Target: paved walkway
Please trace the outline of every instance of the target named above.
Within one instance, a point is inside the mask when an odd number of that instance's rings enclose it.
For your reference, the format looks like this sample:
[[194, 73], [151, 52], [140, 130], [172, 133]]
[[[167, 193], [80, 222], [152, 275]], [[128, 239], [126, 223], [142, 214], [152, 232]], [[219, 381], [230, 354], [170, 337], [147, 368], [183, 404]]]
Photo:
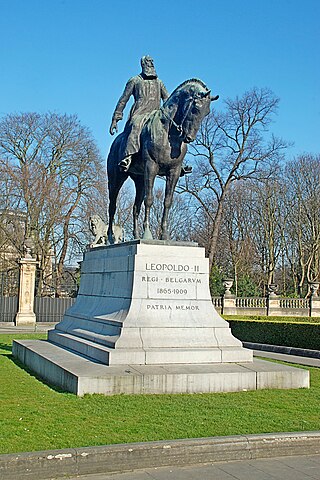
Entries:
[[137, 471], [117, 474], [100, 474], [85, 476], [72, 477], [68, 480], [183, 480], [248, 480], [320, 480], [320, 454], [318, 455], [284, 457], [276, 458], [260, 459], [232, 462], [180, 467], [166, 467], [146, 469]]
[[0, 334], [19, 334], [23, 333], [27, 334], [34, 333], [44, 333], [51, 329], [53, 329], [56, 324], [57, 323], [38, 323], [37, 322], [35, 326], [15, 326], [10, 324], [6, 324], [5, 322], [0, 323]]
[[298, 364], [307, 366], [316, 367], [320, 368], [320, 359], [303, 356], [271, 352], [259, 350], [254, 350], [253, 352], [255, 357], [260, 357], [266, 359], [270, 359], [279, 360], [284, 362], [288, 362], [294, 364]]

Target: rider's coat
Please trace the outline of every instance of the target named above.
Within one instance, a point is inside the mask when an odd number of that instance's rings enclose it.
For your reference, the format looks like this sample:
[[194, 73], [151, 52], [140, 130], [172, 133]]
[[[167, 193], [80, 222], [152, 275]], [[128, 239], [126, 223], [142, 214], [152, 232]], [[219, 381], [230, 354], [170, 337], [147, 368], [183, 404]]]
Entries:
[[142, 74], [139, 74], [128, 81], [115, 109], [112, 119], [117, 121], [123, 119], [123, 112], [128, 101], [131, 95], [135, 98], [123, 133], [126, 137], [126, 141], [122, 143], [122, 150], [119, 157], [121, 159], [138, 152], [140, 147], [140, 134], [146, 118], [155, 110], [160, 108], [161, 98], [164, 102], [169, 95], [162, 81], [156, 77], [147, 77]]

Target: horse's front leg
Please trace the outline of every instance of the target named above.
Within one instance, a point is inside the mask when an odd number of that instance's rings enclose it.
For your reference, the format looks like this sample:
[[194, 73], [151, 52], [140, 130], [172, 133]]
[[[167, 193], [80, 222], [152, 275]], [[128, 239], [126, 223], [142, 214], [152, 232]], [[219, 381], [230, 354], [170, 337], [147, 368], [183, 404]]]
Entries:
[[133, 231], [134, 239], [139, 239], [140, 237], [139, 235], [138, 220], [141, 208], [142, 203], [144, 198], [145, 187], [144, 182], [144, 178], [142, 175], [138, 175], [134, 178], [133, 178], [135, 185], [136, 193], [135, 200], [133, 208]]
[[145, 185], [145, 198], [144, 202], [145, 206], [145, 214], [144, 221], [143, 225], [144, 229], [143, 239], [153, 239], [152, 234], [150, 228], [150, 211], [153, 204], [153, 189], [155, 178], [159, 170], [157, 164], [150, 158], [146, 160], [145, 167], [145, 173], [144, 177]]
[[180, 175], [180, 168], [173, 170], [171, 170], [167, 176], [166, 181], [165, 195], [164, 202], [164, 206], [162, 219], [161, 226], [161, 240], [169, 240], [168, 227], [168, 217], [170, 208], [172, 204], [174, 192], [176, 185]]

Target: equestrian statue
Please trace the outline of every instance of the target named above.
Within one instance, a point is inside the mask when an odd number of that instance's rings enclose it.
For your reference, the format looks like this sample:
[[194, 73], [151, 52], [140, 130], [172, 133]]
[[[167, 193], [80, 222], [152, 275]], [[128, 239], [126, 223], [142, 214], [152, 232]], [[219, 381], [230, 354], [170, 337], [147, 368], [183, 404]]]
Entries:
[[109, 221], [107, 234], [109, 243], [114, 243], [114, 237], [112, 229], [116, 208], [116, 202], [119, 191], [125, 181], [130, 177], [134, 182], [136, 191], [133, 212], [133, 234], [135, 239], [139, 239], [138, 224], [138, 218], [143, 200], [145, 205], [145, 215], [143, 225], [143, 239], [152, 239], [149, 223], [150, 212], [153, 202], [153, 187], [156, 176], [165, 177], [166, 181], [164, 204], [161, 226], [161, 240], [169, 240], [167, 225], [168, 215], [172, 202], [175, 188], [179, 177], [191, 172], [191, 167], [182, 165], [187, 151], [187, 144], [195, 140], [198, 131], [202, 120], [209, 114], [211, 101], [217, 100], [219, 96], [211, 97], [211, 92], [201, 80], [197, 79], [186, 80], [173, 91], [170, 97], [163, 83], [157, 76], [152, 57], [144, 56], [141, 60], [142, 72], [128, 81], [124, 91], [118, 102], [112, 118], [110, 132], [112, 136], [117, 130], [117, 122], [122, 119], [125, 106], [132, 94], [134, 102], [123, 132], [117, 136], [111, 146], [107, 161], [108, 186], [109, 190]]

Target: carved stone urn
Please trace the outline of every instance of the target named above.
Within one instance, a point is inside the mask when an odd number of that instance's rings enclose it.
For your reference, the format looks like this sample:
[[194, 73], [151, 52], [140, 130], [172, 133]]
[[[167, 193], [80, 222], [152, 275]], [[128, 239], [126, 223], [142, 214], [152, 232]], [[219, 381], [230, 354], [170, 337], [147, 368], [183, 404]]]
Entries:
[[268, 293], [269, 297], [274, 297], [278, 296], [276, 294], [278, 286], [277, 284], [268, 284], [267, 289], [268, 289]]
[[223, 280], [223, 285], [225, 289], [224, 295], [226, 296], [230, 296], [232, 295], [230, 290], [233, 284], [234, 280], [232, 279], [227, 279]]
[[30, 236], [25, 239], [23, 247], [24, 247], [25, 258], [32, 258], [32, 254], [35, 246], [32, 237], [31, 238]]

